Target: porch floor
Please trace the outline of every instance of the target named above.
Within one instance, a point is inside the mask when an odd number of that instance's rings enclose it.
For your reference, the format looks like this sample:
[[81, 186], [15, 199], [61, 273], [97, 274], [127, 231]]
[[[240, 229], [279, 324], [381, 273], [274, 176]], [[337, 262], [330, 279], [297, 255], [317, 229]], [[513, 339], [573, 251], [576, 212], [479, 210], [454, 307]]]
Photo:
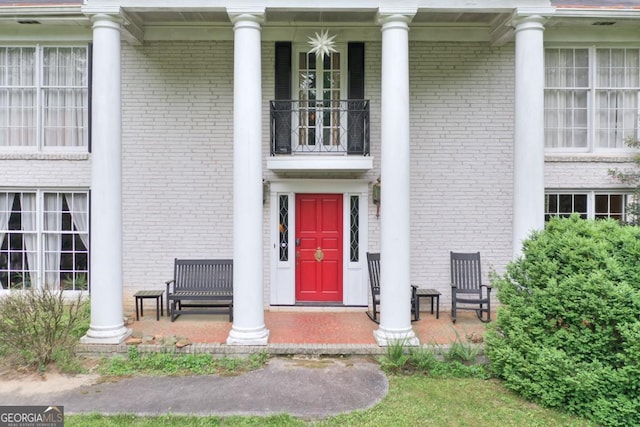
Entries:
[[[293, 308], [275, 308], [264, 312], [265, 325], [269, 332], [269, 344], [313, 345], [318, 344], [362, 345], [367, 346], [376, 344], [373, 333], [379, 327], [366, 316], [365, 309], [356, 310]], [[156, 322], [155, 309], [145, 309], [145, 315], [135, 322], [135, 314], [129, 317], [134, 320], [129, 326], [136, 336], [171, 336], [184, 337], [193, 343], [214, 344], [225, 344], [232, 326], [227, 315], [203, 314], [182, 315], [173, 322], [166, 315]], [[422, 344], [448, 345], [458, 339], [464, 342], [469, 340], [476, 341], [483, 336], [486, 325], [478, 320], [473, 311], [459, 311], [456, 325], [452, 323], [449, 310], [441, 310], [439, 319], [428, 312], [421, 312], [420, 320], [411, 323], [414, 331]]]

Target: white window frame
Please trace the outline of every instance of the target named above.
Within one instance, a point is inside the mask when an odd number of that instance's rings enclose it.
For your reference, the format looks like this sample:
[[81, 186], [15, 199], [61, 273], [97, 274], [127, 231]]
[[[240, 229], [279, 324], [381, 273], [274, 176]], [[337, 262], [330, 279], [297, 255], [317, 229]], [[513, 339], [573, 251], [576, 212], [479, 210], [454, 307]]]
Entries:
[[[45, 222], [45, 195], [55, 194], [59, 196], [70, 194], [86, 194], [86, 204], [84, 208], [86, 212], [86, 251], [87, 265], [86, 270], [76, 270], [74, 266], [68, 273], [74, 275], [70, 290], [67, 283], [60, 283], [59, 289], [65, 292], [88, 292], [89, 288], [90, 262], [90, 246], [89, 242], [90, 230], [90, 210], [89, 192], [86, 188], [82, 189], [75, 188], [71, 189], [35, 189], [31, 188], [9, 189], [1, 188], [0, 192], [3, 196], [7, 193], [24, 194], [35, 194], [35, 231], [31, 234], [35, 234], [35, 266], [29, 264], [30, 280], [30, 289], [42, 289], [45, 285], [46, 270], [45, 251], [45, 236], [52, 233], [61, 235], [66, 234], [76, 235], [85, 234], [80, 231], [59, 230], [55, 231], [47, 231]], [[76, 289], [78, 275], [85, 275], [79, 280], [85, 280], [86, 289]], [[58, 264], [57, 269], [51, 271], [60, 274], [64, 273]], [[86, 252], [73, 250], [64, 253], [76, 253], [81, 254]], [[6, 290], [4, 282], [0, 282], [0, 290]], [[4, 229], [5, 224], [0, 224], [0, 231], [9, 231]], [[68, 206], [71, 212], [74, 207]], [[11, 288], [17, 290], [22, 288]], [[0, 245], [4, 242], [0, 241]]]
[[[598, 147], [596, 132], [597, 98], [598, 92], [605, 89], [597, 88], [597, 64], [596, 51], [603, 49], [619, 49], [640, 50], [640, 46], [636, 45], [627, 45], [623, 46], [602, 44], [604, 45], [553, 45], [545, 46], [545, 55], [548, 50], [568, 49], [575, 50], [587, 50], [588, 56], [588, 87], [584, 88], [587, 98], [587, 136], [586, 147], [548, 147], [545, 140], [545, 151], [552, 154], [565, 153], [629, 153], [635, 151], [623, 143], [619, 148], [604, 148]], [[638, 82], [638, 97], [636, 119], [635, 138], [640, 138], [640, 82]], [[556, 86], [548, 86], [545, 77], [545, 104], [547, 91], [560, 88]], [[629, 90], [629, 88], [615, 88], [621, 90]], [[577, 90], [584, 90], [577, 87], [573, 87]], [[548, 125], [545, 122], [545, 133]], [[573, 88], [568, 86], [567, 89]]]
[[[552, 195], [570, 195], [574, 196], [579, 195], [585, 195], [587, 204], [586, 219], [596, 219], [596, 196], [606, 195], [609, 196], [619, 195], [624, 197], [622, 209], [621, 220], [624, 222], [628, 220], [628, 216], [627, 207], [630, 202], [633, 195], [629, 190], [589, 190], [577, 189], [573, 190], [561, 189], [547, 189], [545, 192], [545, 210], [544, 214], [546, 219], [547, 216], [557, 216], [553, 213], [547, 212], [546, 205], [547, 196]], [[598, 213], [598, 215], [602, 215], [602, 213]]]
[[[90, 101], [89, 92], [90, 66], [89, 49], [87, 45], [69, 44], [49, 44], [0, 45], [0, 49], [20, 48], [25, 49], [34, 49], [34, 81], [35, 86], [23, 86], [23, 88], [32, 88], [35, 92], [35, 114], [34, 135], [35, 141], [29, 141], [30, 145], [22, 146], [0, 145], [0, 152], [66, 152], [77, 152], [81, 153], [88, 152], [89, 142], [89, 127]], [[68, 88], [84, 90], [85, 94], [84, 103], [83, 122], [85, 126], [82, 144], [77, 146], [45, 146], [44, 137], [45, 116], [44, 109], [45, 92], [56, 88]], [[81, 86], [44, 86], [44, 51], [48, 48], [73, 49], [84, 49], [86, 57], [85, 84]], [[15, 88], [15, 86], [0, 86], [0, 90]], [[0, 134], [0, 142], [4, 136]]]

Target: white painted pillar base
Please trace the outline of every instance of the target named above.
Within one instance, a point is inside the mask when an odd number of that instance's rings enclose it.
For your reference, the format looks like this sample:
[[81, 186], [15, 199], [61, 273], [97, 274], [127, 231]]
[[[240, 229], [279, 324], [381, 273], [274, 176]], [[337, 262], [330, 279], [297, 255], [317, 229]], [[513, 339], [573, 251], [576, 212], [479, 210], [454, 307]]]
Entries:
[[380, 320], [379, 329], [374, 332], [374, 337], [381, 347], [401, 340], [405, 345], [418, 345], [419, 341], [411, 326], [410, 249], [410, 157], [409, 83], [408, 25], [414, 14], [414, 11], [380, 11], [380, 22], [382, 26], [381, 124], [381, 198], [380, 221], [381, 244], [380, 279]]
[[544, 72], [543, 17], [535, 15], [518, 18], [514, 21], [516, 42], [515, 75], [514, 172], [513, 231], [513, 253], [515, 259], [522, 254], [522, 242], [534, 231], [544, 229]]
[[381, 326], [378, 330], [374, 331], [374, 337], [379, 346], [384, 347], [400, 343], [407, 347], [415, 346], [419, 346], [420, 342], [412, 328], [399, 331], [385, 329]]
[[227, 345], [267, 345], [269, 332], [264, 323], [263, 230], [262, 133], [261, 52], [261, 25], [264, 15], [264, 9], [247, 11], [227, 10], [234, 25], [234, 94], [233, 213], [234, 238], [233, 245], [234, 275], [234, 318], [232, 328], [227, 339]]
[[121, 92], [121, 80], [120, 38], [121, 22], [118, 16], [99, 14], [93, 16], [93, 75], [92, 98], [92, 166], [91, 207], [92, 225], [90, 246], [91, 258], [91, 320], [90, 327], [85, 336], [81, 338], [81, 343], [96, 344], [120, 344], [132, 331], [124, 327], [123, 318], [122, 230]]

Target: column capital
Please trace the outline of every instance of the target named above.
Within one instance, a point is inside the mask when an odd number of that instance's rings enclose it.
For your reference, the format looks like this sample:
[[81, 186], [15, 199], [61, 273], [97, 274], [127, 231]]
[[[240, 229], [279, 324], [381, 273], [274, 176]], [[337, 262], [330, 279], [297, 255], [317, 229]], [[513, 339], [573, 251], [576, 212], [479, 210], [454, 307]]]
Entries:
[[122, 35], [124, 39], [131, 44], [139, 45], [143, 43], [144, 37], [144, 28], [142, 20], [126, 13], [120, 6], [115, 5], [111, 6], [86, 6], [81, 9], [85, 15], [89, 16], [94, 28], [109, 28], [123, 30]]
[[104, 27], [117, 29], [121, 29], [124, 23], [124, 19], [118, 14], [102, 13], [98, 13], [90, 16], [90, 19], [94, 28], [99, 27]]
[[232, 24], [237, 25], [241, 22], [248, 22], [259, 25], [263, 24], [265, 20], [266, 8], [264, 7], [229, 7], [226, 9], [230, 20]]
[[378, 23], [383, 26], [383, 28], [391, 26], [400, 26], [408, 28], [408, 24], [412, 21], [417, 12], [416, 8], [395, 8], [380, 7], [378, 10]]
[[81, 8], [83, 14], [89, 16], [93, 20], [123, 20], [122, 15], [122, 8], [118, 5], [102, 5], [98, 6], [86, 5]]
[[510, 19], [510, 25], [516, 32], [525, 29], [537, 29], [544, 30], [544, 25], [551, 16], [555, 14], [555, 7], [545, 7], [543, 8], [519, 8], [514, 11]]

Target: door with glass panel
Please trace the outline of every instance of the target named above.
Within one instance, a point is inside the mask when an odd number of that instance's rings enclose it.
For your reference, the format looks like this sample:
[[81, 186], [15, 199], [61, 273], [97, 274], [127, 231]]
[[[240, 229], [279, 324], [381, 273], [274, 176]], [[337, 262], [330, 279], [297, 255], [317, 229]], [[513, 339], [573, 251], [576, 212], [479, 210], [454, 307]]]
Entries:
[[345, 73], [341, 73], [343, 57], [340, 51], [321, 56], [305, 51], [298, 51], [297, 58], [297, 94], [298, 98], [297, 119], [298, 123], [293, 124], [298, 130], [294, 148], [295, 152], [324, 152], [328, 151], [341, 152], [346, 151], [346, 133], [341, 130], [346, 128], [346, 119], [341, 112], [341, 100], [343, 84], [342, 79]]

